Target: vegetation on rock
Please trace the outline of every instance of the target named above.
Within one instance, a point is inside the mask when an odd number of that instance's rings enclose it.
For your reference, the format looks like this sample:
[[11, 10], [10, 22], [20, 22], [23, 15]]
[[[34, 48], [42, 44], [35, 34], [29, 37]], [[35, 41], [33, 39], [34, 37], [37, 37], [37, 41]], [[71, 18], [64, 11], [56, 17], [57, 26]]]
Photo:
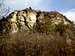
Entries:
[[[0, 37], [0, 56], [75, 56], [75, 27], [74, 27], [75, 25], [69, 20], [64, 16], [63, 15], [59, 13], [54, 11], [50, 12], [43, 12], [39, 11], [41, 12], [38, 11], [36, 16], [36, 22], [33, 27], [33, 30], [29, 31], [30, 30], [26, 31], [19, 31], [15, 33], [10, 33], [10, 31], [11, 25], [9, 19], [11, 18], [7, 19], [9, 18], [5, 19], [5, 18], [1, 20], [0, 21], [0, 34], [1, 32]], [[24, 21], [23, 21], [23, 22], [27, 23]], [[7, 30], [2, 30], [5, 29]], [[7, 31], [6, 33], [4, 32]]]

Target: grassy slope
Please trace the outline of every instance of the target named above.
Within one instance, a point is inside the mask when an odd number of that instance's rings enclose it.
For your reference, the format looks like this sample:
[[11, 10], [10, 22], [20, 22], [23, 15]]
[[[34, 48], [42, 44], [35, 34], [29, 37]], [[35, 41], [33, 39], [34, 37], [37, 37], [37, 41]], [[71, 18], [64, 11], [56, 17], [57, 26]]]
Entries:
[[[63, 31], [60, 27], [60, 30], [59, 29], [59, 28], [58, 26], [58, 30], [55, 31], [55, 30], [48, 33], [42, 32], [44, 33], [40, 32], [31, 32], [33, 31], [25, 32], [19, 32], [12, 34], [10, 34], [6, 36], [0, 36], [0, 56], [74, 56], [75, 54], [75, 31], [72, 27], [71, 30], [69, 27], [67, 31], [67, 28], [66, 31], [63, 32], [64, 28]], [[61, 29], [62, 33], [62, 35], [60, 31]]]

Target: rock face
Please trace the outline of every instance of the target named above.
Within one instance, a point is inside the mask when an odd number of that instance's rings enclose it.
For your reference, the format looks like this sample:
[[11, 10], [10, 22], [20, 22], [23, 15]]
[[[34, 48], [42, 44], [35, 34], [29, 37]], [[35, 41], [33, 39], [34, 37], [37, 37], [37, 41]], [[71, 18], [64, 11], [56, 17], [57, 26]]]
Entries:
[[36, 13], [32, 11], [26, 11], [28, 12], [24, 11], [18, 11], [20, 12], [16, 11], [14, 12], [10, 15], [8, 15], [12, 17], [10, 19], [8, 16], [8, 21], [10, 22], [11, 30], [11, 32], [23, 31], [28, 30], [32, 30], [33, 28], [33, 26], [36, 22]]
[[[37, 15], [36, 12], [29, 9], [26, 9], [21, 11], [14, 11], [14, 12], [12, 12], [11, 14], [9, 14], [9, 16], [6, 17], [4, 20], [3, 19], [1, 20], [2, 23], [4, 21], [8, 22], [6, 23], [7, 26], [7, 23], [9, 24], [8, 29], [6, 29], [5, 31], [9, 31], [13, 33], [18, 31], [26, 31], [26, 30], [32, 30], [33, 29], [33, 25], [36, 23], [36, 16]], [[3, 30], [4, 30], [4, 29]]]
[[24, 31], [33, 30], [33, 26], [37, 24], [37, 21], [41, 22], [45, 24], [47, 22], [51, 22], [51, 24], [58, 24], [62, 23], [66, 25], [66, 24], [70, 24], [72, 22], [70, 21], [66, 18], [66, 17], [59, 13], [54, 11], [48, 12], [44, 12], [32, 10], [31, 8], [29, 8], [19, 11], [15, 11], [10, 14], [5, 18], [0, 20], [0, 31], [4, 32], [8, 31], [6, 32], [12, 32], [13, 33], [19, 31]]
[[53, 24], [57, 24], [55, 25], [62, 23], [66, 25], [67, 24], [73, 23], [64, 16], [58, 12], [54, 11], [50, 11], [52, 12], [38, 12], [37, 16], [38, 14], [38, 19], [39, 21], [44, 23], [48, 21], [49, 21]]

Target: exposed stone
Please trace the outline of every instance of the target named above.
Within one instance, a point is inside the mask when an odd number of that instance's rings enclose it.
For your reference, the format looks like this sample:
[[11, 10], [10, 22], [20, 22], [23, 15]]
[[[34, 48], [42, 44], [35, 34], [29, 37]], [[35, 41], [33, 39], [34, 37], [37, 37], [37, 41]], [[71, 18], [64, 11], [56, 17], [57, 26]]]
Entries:
[[[9, 25], [4, 28], [3, 28], [2, 32], [3, 31], [6, 31], [14, 33], [14, 32], [21, 31], [26, 31], [33, 30], [34, 25], [38, 23], [36, 21], [38, 20], [40, 22], [46, 24], [44, 23], [51, 22], [51, 24], [61, 24], [59, 23], [64, 22], [62, 23], [66, 25], [71, 23], [71, 21], [69, 21], [66, 17], [59, 13], [55, 11], [47, 12], [43, 12], [39, 11], [41, 12], [33, 10], [30, 8], [28, 9], [27, 7], [26, 9], [19, 11], [17, 11], [17, 10], [8, 15], [5, 19], [0, 20], [0, 24], [1, 25], [3, 24], [1, 22], [7, 22], [7, 23], [2, 25], [8, 25], [6, 24], [9, 23], [7, 24]], [[0, 28], [3, 27], [1, 26], [0, 26]], [[6, 29], [7, 30], [3, 30], [5, 29]]]
[[[13, 33], [18, 31], [22, 31], [31, 30], [33, 29], [33, 26], [36, 22], [36, 16], [37, 14], [33, 11], [14, 11], [14, 12], [10, 14], [7, 18], [7, 19], [10, 23], [11, 28], [10, 29], [11, 32]], [[10, 17], [11, 15], [11, 19]]]

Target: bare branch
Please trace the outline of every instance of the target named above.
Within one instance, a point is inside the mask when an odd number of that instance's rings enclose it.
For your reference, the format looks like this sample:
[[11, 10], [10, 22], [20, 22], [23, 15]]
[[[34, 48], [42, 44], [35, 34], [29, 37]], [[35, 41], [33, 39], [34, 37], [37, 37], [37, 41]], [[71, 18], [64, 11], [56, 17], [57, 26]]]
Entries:
[[5, 0], [0, 0], [0, 17], [5, 16], [9, 13], [10, 9], [9, 7], [5, 6], [5, 2], [4, 4]]

